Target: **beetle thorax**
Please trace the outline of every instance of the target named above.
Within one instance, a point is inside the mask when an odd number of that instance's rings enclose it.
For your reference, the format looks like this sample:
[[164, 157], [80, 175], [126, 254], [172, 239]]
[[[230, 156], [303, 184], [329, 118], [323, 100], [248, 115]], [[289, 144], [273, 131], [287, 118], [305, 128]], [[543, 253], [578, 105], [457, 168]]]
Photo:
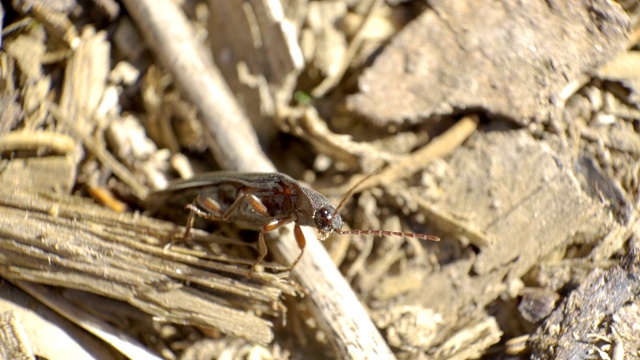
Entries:
[[327, 198], [321, 194], [305, 187], [299, 187], [303, 195], [298, 197], [298, 203], [297, 212], [299, 225], [311, 226], [316, 228], [323, 234], [327, 234], [337, 229], [341, 229], [343, 223], [340, 215], [336, 213], [336, 209], [331, 204]]

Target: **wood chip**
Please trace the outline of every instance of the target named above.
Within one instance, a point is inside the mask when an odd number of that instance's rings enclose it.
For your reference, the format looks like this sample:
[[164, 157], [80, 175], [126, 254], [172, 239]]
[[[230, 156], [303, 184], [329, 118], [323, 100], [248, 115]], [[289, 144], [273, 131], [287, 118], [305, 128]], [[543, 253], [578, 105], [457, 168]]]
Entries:
[[513, 4], [509, 1], [477, 1], [455, 2], [438, 0], [429, 2], [430, 8], [400, 33], [359, 80], [360, 93], [348, 98], [348, 107], [380, 126], [389, 123], [417, 123], [438, 115], [449, 114], [459, 109], [481, 108], [488, 113], [507, 117], [521, 124], [526, 124], [532, 119], [544, 119], [557, 111], [556, 105], [563, 89], [587, 70], [592, 70], [625, 49], [629, 17], [618, 5], [605, 0], [589, 1], [577, 0], [558, 2], [551, 6], [542, 1]]
[[[622, 352], [632, 358], [637, 356], [638, 330], [627, 325], [639, 317], [640, 275], [637, 254], [631, 251], [626, 260], [632, 264], [628, 267], [615, 266], [609, 269], [595, 269], [576, 291], [572, 292], [563, 302], [536, 331], [529, 340], [533, 352], [532, 359], [586, 358], [591, 356], [594, 350], [602, 344], [610, 344], [622, 348]], [[614, 323], [617, 335], [612, 336], [609, 323], [612, 319], [618, 320]]]
[[173, 234], [183, 232], [174, 225], [138, 216], [120, 214], [103, 209], [81, 198], [43, 193], [32, 193], [0, 186], [0, 235], [1, 239], [0, 275], [7, 279], [27, 281], [86, 291], [126, 302], [152, 315], [169, 322], [215, 328], [223, 332], [264, 344], [272, 340], [271, 322], [259, 317], [253, 313], [274, 314], [273, 304], [278, 303], [283, 291], [292, 293], [293, 289], [280, 282], [277, 277], [264, 274], [253, 282], [247, 283], [244, 277], [246, 270], [227, 263], [202, 259], [172, 251], [164, 252], [162, 245], [170, 240]]

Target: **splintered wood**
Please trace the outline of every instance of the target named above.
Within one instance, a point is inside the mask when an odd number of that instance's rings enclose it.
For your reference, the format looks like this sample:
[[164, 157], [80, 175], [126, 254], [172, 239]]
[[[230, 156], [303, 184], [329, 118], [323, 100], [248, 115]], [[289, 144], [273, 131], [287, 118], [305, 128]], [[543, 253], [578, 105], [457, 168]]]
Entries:
[[275, 277], [266, 275], [259, 277], [260, 286], [246, 283], [240, 275], [237, 280], [221, 275], [219, 271], [235, 274], [245, 270], [225, 262], [203, 259], [193, 255], [163, 252], [162, 247], [157, 244], [158, 238], [168, 240], [180, 230], [174, 225], [138, 216], [117, 214], [75, 197], [42, 193], [33, 193], [3, 189], [0, 198], [0, 218], [1, 238], [0, 273], [5, 279], [22, 280], [86, 291], [126, 302], [164, 321], [211, 327], [263, 344], [269, 343], [273, 337], [270, 322], [254, 314], [276, 315], [280, 296], [284, 293], [293, 294], [293, 288]]

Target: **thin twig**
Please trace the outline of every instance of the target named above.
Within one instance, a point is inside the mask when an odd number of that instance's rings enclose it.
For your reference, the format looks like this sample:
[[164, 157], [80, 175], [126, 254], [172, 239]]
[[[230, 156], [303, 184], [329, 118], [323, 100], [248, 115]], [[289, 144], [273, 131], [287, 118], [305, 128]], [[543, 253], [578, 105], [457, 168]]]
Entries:
[[379, 10], [384, 3], [382, 0], [371, 0], [371, 3], [367, 12], [367, 14], [360, 25], [343, 58], [338, 71], [323, 80], [311, 93], [313, 97], [318, 98], [323, 96], [340, 82], [348, 69], [351, 62], [360, 48], [365, 38], [365, 29], [370, 20], [376, 15], [376, 11]]
[[72, 138], [65, 134], [58, 133], [47, 131], [36, 131], [25, 130], [10, 132], [0, 137], [0, 152], [22, 150], [33, 150], [48, 149], [59, 154], [66, 154], [72, 151], [76, 144]]
[[[443, 134], [434, 139], [427, 145], [403, 158], [395, 164], [391, 164], [378, 173], [371, 175], [365, 175], [355, 176], [349, 181], [340, 187], [323, 190], [323, 193], [330, 195], [341, 195], [346, 193], [352, 189], [355, 185], [362, 181], [357, 187], [354, 192], [360, 192], [366, 189], [385, 184], [389, 184], [408, 177], [417, 171], [424, 168], [426, 164], [435, 159], [443, 157], [461, 145], [477, 129], [479, 122], [478, 116], [472, 115], [461, 119]], [[368, 177], [363, 181], [362, 179]]]
[[67, 127], [70, 131], [72, 135], [80, 140], [86, 149], [94, 155], [103, 165], [109, 169], [121, 180], [132, 189], [133, 195], [140, 199], [145, 199], [149, 190], [137, 180], [134, 175], [111, 154], [104, 147], [96, 145], [93, 140], [88, 137], [76, 128], [75, 124], [70, 121], [63, 115], [58, 106], [52, 103], [50, 106], [49, 111], [57, 121]]
[[[184, 15], [174, 2], [167, 0], [156, 1], [144, 0], [124, 0], [125, 5], [140, 28], [149, 45], [172, 75], [186, 96], [198, 109], [205, 121], [205, 128], [215, 140], [212, 145], [215, 156], [223, 168], [244, 171], [275, 171], [275, 167], [262, 152], [258, 144], [257, 138], [235, 100], [212, 63], [206, 61], [199, 55], [205, 52], [195, 40], [193, 32]], [[309, 302], [319, 324], [328, 334], [340, 357], [357, 359], [374, 358], [394, 359], [394, 356], [349, 285], [332, 262], [325, 248], [320, 244], [315, 233], [309, 229], [304, 229], [307, 243], [305, 254], [292, 273], [309, 292]], [[270, 250], [284, 263], [292, 263], [300, 253], [292, 232], [288, 232], [277, 241], [271, 242]]]

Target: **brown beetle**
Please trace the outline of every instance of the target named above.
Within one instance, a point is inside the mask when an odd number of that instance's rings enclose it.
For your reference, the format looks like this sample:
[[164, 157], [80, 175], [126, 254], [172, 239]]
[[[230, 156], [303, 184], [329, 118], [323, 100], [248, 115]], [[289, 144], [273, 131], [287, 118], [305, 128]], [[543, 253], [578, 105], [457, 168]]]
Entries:
[[300, 226], [311, 226], [319, 230], [321, 240], [325, 239], [333, 232], [340, 234], [357, 234], [383, 236], [406, 236], [425, 240], [440, 241], [436, 236], [406, 232], [398, 232], [382, 230], [341, 230], [344, 222], [338, 212], [341, 205], [336, 209], [325, 196], [304, 186], [289, 176], [279, 173], [245, 173], [221, 171], [202, 174], [192, 179], [175, 181], [167, 189], [153, 193], [147, 199], [147, 209], [156, 209], [163, 206], [182, 207], [190, 210], [183, 239], [188, 239], [196, 215], [207, 220], [231, 222], [242, 228], [259, 231], [258, 247], [259, 255], [247, 276], [250, 277], [256, 265], [262, 261], [267, 254], [267, 249], [263, 233], [275, 230], [288, 223], [295, 222], [294, 233], [301, 253], [288, 269], [294, 268], [304, 253], [306, 241]]

